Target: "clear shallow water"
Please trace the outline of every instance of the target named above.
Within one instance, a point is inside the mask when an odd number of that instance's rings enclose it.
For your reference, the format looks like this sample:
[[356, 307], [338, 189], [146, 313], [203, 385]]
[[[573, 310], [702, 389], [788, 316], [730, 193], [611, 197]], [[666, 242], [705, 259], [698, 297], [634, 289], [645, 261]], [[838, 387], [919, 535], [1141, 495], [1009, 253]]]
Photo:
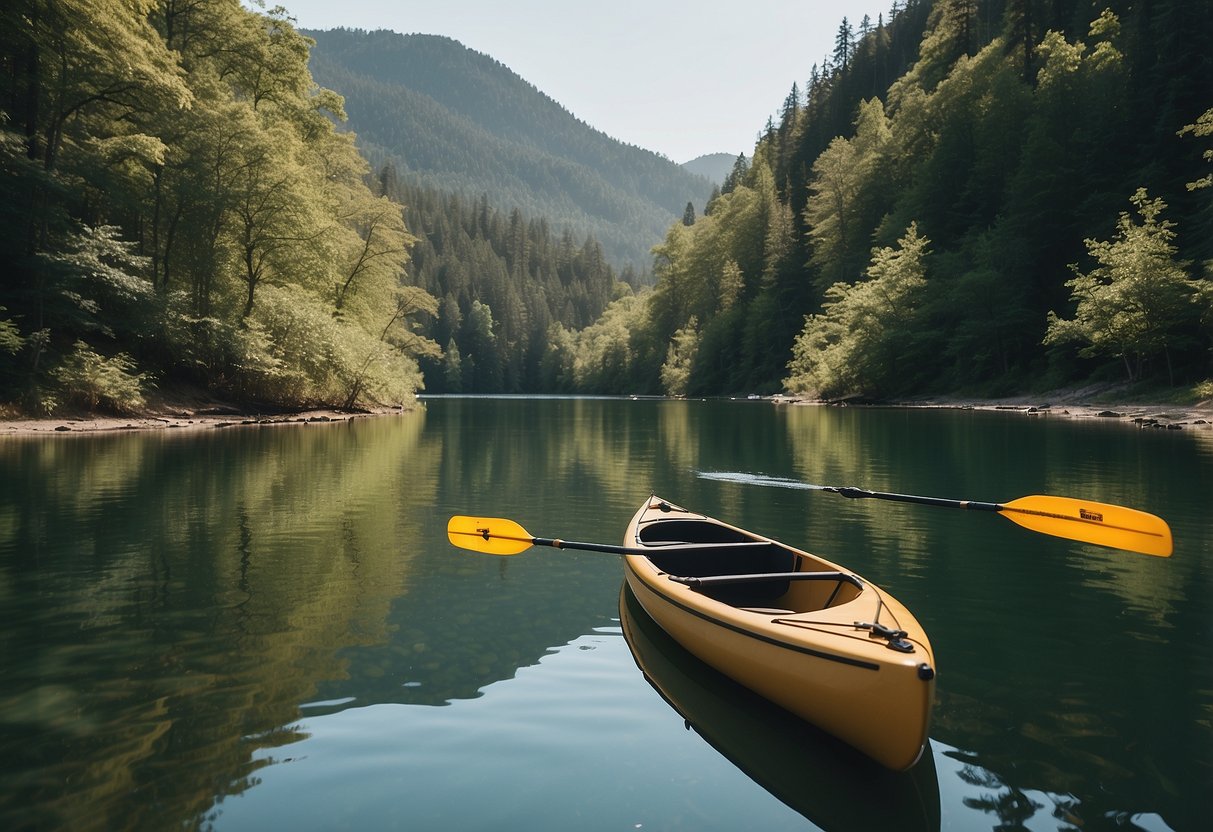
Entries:
[[[1154, 432], [1090, 421], [982, 412], [780, 408], [764, 403], [585, 400], [433, 399], [416, 413], [339, 425], [245, 428], [188, 435], [135, 434], [0, 441], [0, 753], [0, 822], [5, 828], [428, 829], [1203, 829], [1213, 815], [1213, 619], [1211, 605], [1213, 450], [1209, 432]], [[536, 535], [617, 543], [627, 519], [649, 491], [846, 563], [908, 604], [930, 631], [940, 671], [930, 759], [906, 777], [889, 777], [824, 737], [758, 704], [649, 631], [642, 666], [637, 641], [647, 631], [620, 606], [621, 565], [611, 556], [537, 549], [509, 559], [462, 553], [445, 541], [451, 513], [510, 516]], [[1098, 549], [1031, 533], [994, 516], [866, 501], [786, 487], [784, 480], [990, 501], [1037, 493], [1090, 497], [1162, 514], [1178, 542], [1169, 561]]]

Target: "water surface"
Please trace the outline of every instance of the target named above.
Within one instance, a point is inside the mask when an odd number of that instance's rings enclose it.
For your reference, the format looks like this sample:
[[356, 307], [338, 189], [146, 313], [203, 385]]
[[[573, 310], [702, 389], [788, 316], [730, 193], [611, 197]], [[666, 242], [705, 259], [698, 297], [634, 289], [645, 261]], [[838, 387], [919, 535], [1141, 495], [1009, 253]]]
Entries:
[[[906, 829], [1204, 829], [1213, 815], [1213, 586], [1210, 581], [1213, 448], [1209, 431], [1141, 431], [1122, 424], [1007, 413], [778, 407], [766, 403], [431, 398], [417, 412], [350, 423], [0, 440], [0, 824], [9, 829], [338, 829], [888, 829], [890, 813]], [[629, 615], [618, 560], [608, 555], [536, 549], [509, 559], [465, 553], [445, 541], [451, 513], [513, 517], [535, 535], [618, 543], [628, 518], [650, 492], [840, 561], [895, 594], [929, 630], [940, 669], [930, 757], [907, 776], [892, 776], [724, 681]], [[1164, 515], [1177, 538], [1172, 559], [1126, 554], [1035, 534], [995, 516], [860, 500], [786, 486], [802, 482], [966, 499], [1003, 500], [1034, 493], [1081, 496]], [[855, 811], [876, 781], [884, 798], [870, 811]]]

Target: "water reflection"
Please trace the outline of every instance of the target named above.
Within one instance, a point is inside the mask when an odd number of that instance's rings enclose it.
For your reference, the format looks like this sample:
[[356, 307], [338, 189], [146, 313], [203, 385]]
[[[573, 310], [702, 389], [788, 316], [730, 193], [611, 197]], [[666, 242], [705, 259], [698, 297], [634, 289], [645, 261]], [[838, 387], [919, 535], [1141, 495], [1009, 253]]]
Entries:
[[[1006, 414], [785, 407], [729, 402], [431, 400], [417, 413], [344, 425], [243, 429], [186, 435], [132, 434], [0, 442], [0, 760], [0, 827], [156, 828], [205, 823], [225, 797], [282, 794], [262, 786], [318, 739], [304, 734], [364, 717], [368, 737], [401, 712], [409, 713], [409, 763], [438, 781], [488, 750], [504, 769], [542, 724], [545, 752], [578, 737], [563, 761], [583, 758], [620, 775], [578, 784], [602, 803], [618, 802], [608, 789], [636, 790], [635, 745], [594, 741], [623, 724], [617, 696], [594, 698], [595, 678], [564, 698], [594, 707], [554, 720], [551, 698], [523, 729], [480, 706], [549, 660], [555, 645], [572, 645], [619, 614], [620, 565], [613, 556], [537, 550], [513, 559], [453, 551], [444, 537], [452, 513], [514, 517], [536, 535], [616, 542], [639, 501], [650, 492], [814, 551], [867, 575], [909, 606], [929, 630], [941, 666], [932, 734], [942, 828], [1200, 829], [1210, 816], [1213, 528], [1207, 523], [1213, 484], [1213, 446], [1182, 431], [1149, 431]], [[758, 471], [782, 480], [998, 501], [1038, 492], [1085, 496], [1156, 512], [1171, 522], [1177, 549], [1171, 560], [1125, 555], [1034, 534], [996, 517], [697, 478], [695, 471]], [[712, 765], [737, 773], [717, 752], [697, 742], [680, 765], [678, 789], [651, 777], [650, 826], [713, 828], [708, 819], [690, 816], [685, 791]], [[790, 770], [815, 772], [789, 784], [762, 773], [772, 793], [824, 826], [847, 816], [809, 783], [830, 778], [812, 752]], [[695, 719], [707, 738], [751, 773], [763, 770], [767, 756]], [[322, 790], [335, 765], [366, 771], [374, 751], [353, 742], [311, 771]], [[739, 775], [760, 801], [746, 806], [753, 828], [793, 812]], [[365, 782], [369, 806], [395, 810], [392, 773]], [[571, 792], [542, 828], [584, 828]], [[619, 644], [625, 675], [667, 717]], [[277, 796], [256, 801], [270, 815], [283, 807]], [[541, 671], [527, 696], [551, 683]], [[516, 789], [536, 769], [514, 771]]]
[[75, 438], [64, 441], [7, 443], [1, 450], [7, 475], [0, 484], [0, 586], [5, 608], [0, 710], [5, 788], [0, 792], [0, 814], [8, 828], [168, 828], [204, 811], [217, 796], [239, 793], [257, 782], [254, 750], [295, 742], [298, 704], [313, 697], [319, 679], [339, 678], [346, 672], [342, 649], [383, 640], [390, 601], [408, 589], [418, 515], [434, 498], [417, 485], [431, 482], [440, 447], [420, 443], [425, 415], [418, 412], [372, 426], [256, 429], [188, 438], [164, 434]]
[[[650, 619], [625, 585], [621, 591], [619, 606], [624, 636], [637, 664], [649, 683], [698, 735], [768, 792], [823, 830], [1054, 829], [1071, 831], [1108, 827], [1165, 832], [1172, 829], [1158, 813], [1125, 811], [1118, 800], [1086, 801], [1072, 793], [1042, 790], [1024, 784], [1039, 780], [1064, 784], [1065, 774], [1058, 770], [1041, 779], [1040, 772], [1023, 772], [1021, 762], [994, 755], [964, 751], [934, 739], [930, 750], [910, 772], [890, 772], [833, 738], [796, 719], [708, 667], [678, 645]], [[1006, 726], [989, 726], [992, 734], [1006, 733]], [[987, 766], [1005, 765], [1007, 774]]]
[[842, 743], [785, 712], [709, 668], [678, 645], [648, 617], [625, 584], [620, 595], [619, 606], [624, 635], [635, 660], [646, 679], [698, 734], [763, 788], [824, 830], [939, 830], [940, 806], [933, 758], [929, 753], [907, 773], [891, 772]]

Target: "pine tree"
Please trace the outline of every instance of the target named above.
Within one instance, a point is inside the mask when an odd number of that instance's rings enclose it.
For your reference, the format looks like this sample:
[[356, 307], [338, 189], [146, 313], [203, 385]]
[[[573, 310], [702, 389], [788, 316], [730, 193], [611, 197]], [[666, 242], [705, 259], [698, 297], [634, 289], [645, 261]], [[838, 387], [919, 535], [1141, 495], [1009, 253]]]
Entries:
[[749, 162], [743, 152], [736, 159], [730, 172], [726, 177], [720, 189], [722, 195], [732, 192], [738, 185], [743, 184], [749, 170]]
[[855, 48], [855, 37], [854, 30], [845, 16], [841, 22], [835, 38], [835, 46], [832, 55], [833, 64], [839, 71], [846, 72]]
[[684, 226], [694, 226], [696, 219], [696, 213], [693, 203], [688, 201], [683, 215], [682, 222]]

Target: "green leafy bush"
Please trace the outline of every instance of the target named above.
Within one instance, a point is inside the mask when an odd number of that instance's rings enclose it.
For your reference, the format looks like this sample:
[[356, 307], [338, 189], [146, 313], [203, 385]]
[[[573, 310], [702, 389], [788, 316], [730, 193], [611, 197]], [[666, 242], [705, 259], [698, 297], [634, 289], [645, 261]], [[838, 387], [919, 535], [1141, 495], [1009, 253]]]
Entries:
[[110, 358], [102, 357], [82, 341], [77, 341], [64, 362], [51, 373], [54, 379], [61, 385], [65, 401], [74, 402], [90, 410], [108, 410], [119, 413], [133, 413], [146, 405], [144, 390], [147, 383], [146, 374], [131, 372], [136, 365], [128, 355], [120, 353]]

